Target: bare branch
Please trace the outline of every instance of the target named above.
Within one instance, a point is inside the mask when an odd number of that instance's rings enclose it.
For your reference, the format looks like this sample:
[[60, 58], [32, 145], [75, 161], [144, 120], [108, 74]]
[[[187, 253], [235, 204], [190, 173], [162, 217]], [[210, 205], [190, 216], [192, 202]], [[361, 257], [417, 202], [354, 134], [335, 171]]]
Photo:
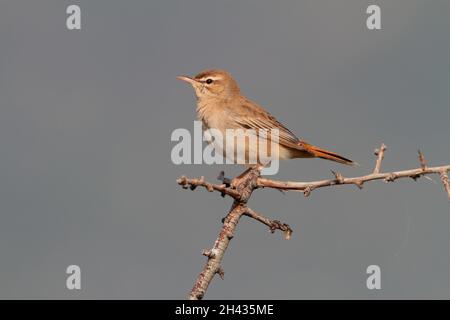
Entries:
[[246, 171], [237, 178], [234, 187], [230, 186], [230, 179], [225, 178], [223, 172], [219, 177], [223, 184], [213, 184], [205, 181], [203, 176], [199, 179], [189, 179], [183, 176], [176, 181], [184, 188], [194, 190], [198, 187], [203, 187], [210, 192], [215, 191], [220, 192], [222, 196], [227, 195], [234, 199], [233, 205], [225, 218], [220, 232], [212, 248], [203, 250], [202, 254], [208, 259], [202, 270], [197, 278], [188, 298], [194, 300], [203, 298], [209, 285], [217, 273], [223, 280], [224, 273], [221, 263], [230, 241], [234, 236], [236, 227], [242, 215], [250, 217], [268, 226], [270, 231], [281, 230], [287, 239], [291, 238], [292, 230], [287, 224], [272, 220], [247, 207], [247, 202], [255, 189], [267, 187], [283, 191], [296, 191], [303, 192], [305, 196], [309, 196], [313, 190], [324, 187], [353, 184], [361, 189], [367, 181], [381, 180], [392, 182], [401, 178], [411, 178], [415, 180], [420, 177], [432, 174], [438, 174], [450, 201], [450, 186], [448, 174], [450, 170], [450, 165], [432, 167], [428, 167], [423, 154], [419, 151], [420, 168], [381, 173], [381, 165], [386, 151], [386, 147], [383, 143], [380, 148], [374, 151], [377, 158], [373, 173], [357, 177], [346, 178], [341, 173], [332, 171], [334, 179], [306, 182], [278, 181], [260, 177], [260, 168], [256, 167]]
[[[419, 159], [421, 166], [420, 168], [399, 171], [387, 172], [383, 173], [379, 172], [386, 148], [384, 144], [374, 152], [377, 156], [376, 164], [373, 173], [366, 175], [357, 177], [345, 178], [340, 173], [332, 172], [336, 179], [320, 180], [321, 181], [304, 182], [280, 181], [263, 178], [259, 178], [257, 182], [258, 187], [267, 187], [287, 191], [299, 191], [303, 192], [305, 196], [309, 196], [312, 191], [316, 189], [326, 187], [338, 185], [345, 185], [352, 184], [362, 188], [363, 184], [369, 181], [378, 180], [383, 180], [386, 182], [392, 182], [401, 178], [411, 178], [415, 180], [420, 177], [430, 174], [440, 174], [445, 187], [446, 186], [445, 177], [450, 169], [450, 165], [432, 167], [428, 167], [425, 161], [423, 154], [419, 151]], [[443, 174], [445, 174], [444, 178], [442, 178]]]
[[279, 230], [283, 232], [285, 236], [285, 239], [289, 240], [291, 237], [293, 231], [288, 224], [284, 223], [279, 222], [281, 221], [276, 220], [272, 220], [255, 211], [250, 208], [247, 208], [246, 212], [243, 214], [254, 219], [264, 224], [269, 227], [269, 231], [274, 234], [275, 230]]
[[177, 183], [185, 189], [189, 189], [194, 190], [198, 187], [204, 187], [207, 191], [211, 192], [215, 190], [227, 195], [235, 199], [239, 199], [241, 195], [237, 191], [232, 189], [224, 184], [218, 185], [220, 184], [215, 184], [209, 183], [205, 181], [203, 176], [199, 179], [189, 179], [183, 176], [177, 179]]
[[442, 182], [444, 186], [444, 188], [447, 193], [449, 201], [450, 201], [450, 189], [449, 178], [447, 172], [449, 170], [442, 170], [440, 173], [440, 177]]
[[309, 189], [311, 191], [318, 188], [340, 185], [349, 185], [347, 184], [361, 185], [368, 181], [377, 180], [384, 180], [387, 182], [391, 182], [401, 178], [420, 176], [428, 174], [440, 174], [442, 171], [446, 172], [450, 170], [450, 165], [447, 166], [429, 167], [424, 170], [421, 168], [399, 171], [390, 172], [386, 173], [370, 174], [362, 176], [349, 178], [344, 178], [340, 181], [336, 179], [322, 180], [318, 181], [304, 182], [280, 181], [263, 178], [259, 178], [257, 182], [258, 187], [266, 187], [288, 191], [305, 191]]
[[197, 278], [191, 291], [188, 297], [191, 300], [195, 300], [202, 299], [210, 283], [217, 273], [223, 280], [224, 272], [221, 263], [222, 259], [230, 241], [234, 236], [236, 227], [241, 216], [246, 213], [248, 209], [246, 204], [252, 193], [256, 188], [256, 181], [260, 175], [259, 169], [251, 169], [240, 180], [235, 190], [227, 188], [222, 185], [215, 185], [205, 182], [204, 179], [188, 179], [184, 177], [180, 178], [179, 184], [183, 186], [188, 185], [200, 186], [204, 187], [208, 186], [214, 190], [227, 194], [235, 199], [229, 212], [223, 220], [223, 224], [220, 232], [214, 244], [213, 248], [202, 252], [208, 259], [203, 269]]
[[376, 174], [380, 172], [382, 160], [384, 159], [384, 154], [386, 150], [387, 147], [386, 146], [383, 142], [381, 146], [378, 150], [377, 148], [374, 153], [377, 157], [376, 164], [373, 173]]
[[208, 259], [197, 279], [188, 297], [191, 300], [197, 300], [202, 299], [210, 283], [216, 274], [223, 275], [224, 274], [221, 263], [223, 256], [234, 233], [237, 224], [240, 218], [247, 209], [243, 206], [238, 205], [234, 207], [228, 214], [225, 220], [219, 235], [216, 240], [212, 249], [203, 251], [203, 255], [207, 256]]

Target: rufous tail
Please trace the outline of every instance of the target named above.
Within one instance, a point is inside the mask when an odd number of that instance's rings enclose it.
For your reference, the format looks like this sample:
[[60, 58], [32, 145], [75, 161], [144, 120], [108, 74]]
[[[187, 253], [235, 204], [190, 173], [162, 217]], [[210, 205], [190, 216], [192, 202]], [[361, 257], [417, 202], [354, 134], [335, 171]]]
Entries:
[[350, 165], [357, 165], [359, 164], [355, 162], [336, 153], [315, 146], [310, 144], [302, 143], [302, 146], [307, 152], [311, 153], [314, 157], [316, 157], [329, 160], [343, 164]]

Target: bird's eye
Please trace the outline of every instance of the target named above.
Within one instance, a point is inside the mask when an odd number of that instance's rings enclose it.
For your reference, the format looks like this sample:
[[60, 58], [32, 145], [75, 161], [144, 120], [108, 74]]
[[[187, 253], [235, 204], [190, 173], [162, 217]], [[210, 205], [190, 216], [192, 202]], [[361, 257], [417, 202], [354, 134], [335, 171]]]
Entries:
[[214, 81], [213, 80], [209, 78], [209, 79], [206, 80], [207, 85], [208, 84], [210, 84]]

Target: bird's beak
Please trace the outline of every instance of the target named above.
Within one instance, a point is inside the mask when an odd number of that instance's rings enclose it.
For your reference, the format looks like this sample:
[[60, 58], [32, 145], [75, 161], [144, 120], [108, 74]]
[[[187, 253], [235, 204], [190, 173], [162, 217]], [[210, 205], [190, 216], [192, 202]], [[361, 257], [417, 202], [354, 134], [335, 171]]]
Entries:
[[180, 80], [190, 83], [191, 85], [195, 85], [197, 82], [196, 80], [191, 78], [187, 76], [178, 76], [177, 79]]

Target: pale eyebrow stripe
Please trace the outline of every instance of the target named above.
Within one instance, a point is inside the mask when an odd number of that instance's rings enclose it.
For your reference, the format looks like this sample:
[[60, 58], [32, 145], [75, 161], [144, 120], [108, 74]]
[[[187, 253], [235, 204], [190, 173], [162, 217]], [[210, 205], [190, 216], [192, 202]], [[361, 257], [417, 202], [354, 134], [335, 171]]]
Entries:
[[202, 82], [207, 80], [208, 79], [212, 79], [213, 81], [217, 80], [221, 80], [224, 78], [220, 76], [203, 76], [202, 78], [198, 79], [198, 81], [202, 81]]

